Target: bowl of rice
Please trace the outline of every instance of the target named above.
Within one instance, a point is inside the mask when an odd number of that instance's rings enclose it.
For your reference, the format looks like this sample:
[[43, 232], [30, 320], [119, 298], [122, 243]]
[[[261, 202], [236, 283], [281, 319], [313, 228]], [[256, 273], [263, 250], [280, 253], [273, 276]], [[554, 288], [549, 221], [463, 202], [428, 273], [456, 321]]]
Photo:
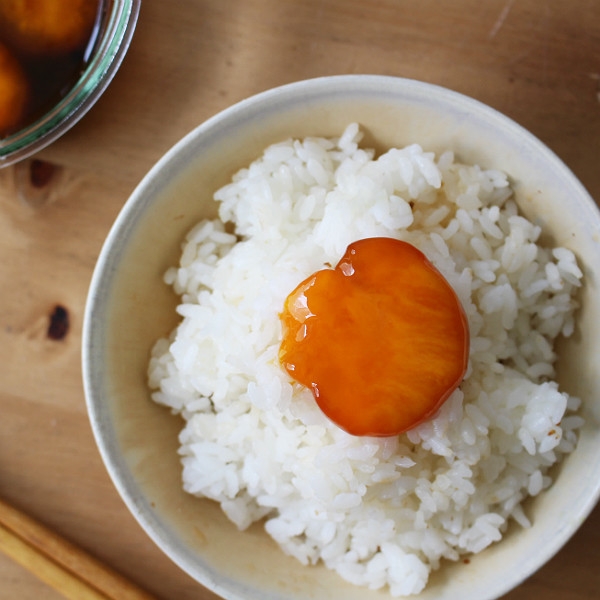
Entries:
[[[409, 596], [431, 599], [489, 600], [509, 592], [549, 560], [584, 522], [600, 494], [600, 382], [594, 373], [600, 346], [600, 247], [597, 240], [600, 218], [596, 204], [566, 166], [535, 137], [497, 111], [452, 91], [417, 81], [381, 76], [332, 76], [294, 83], [249, 98], [204, 122], [166, 153], [133, 192], [108, 235], [92, 279], [84, 323], [83, 368], [88, 410], [101, 455], [123, 500], [151, 539], [184, 571], [220, 596], [230, 599], [379, 599]], [[469, 327], [468, 366], [463, 380], [433, 415], [399, 435], [368, 436], [348, 434], [321, 412], [310, 389], [294, 381], [279, 361], [283, 306], [292, 289], [313, 273], [336, 264], [352, 242], [373, 237], [394, 238], [416, 246], [444, 277], [460, 301]]]

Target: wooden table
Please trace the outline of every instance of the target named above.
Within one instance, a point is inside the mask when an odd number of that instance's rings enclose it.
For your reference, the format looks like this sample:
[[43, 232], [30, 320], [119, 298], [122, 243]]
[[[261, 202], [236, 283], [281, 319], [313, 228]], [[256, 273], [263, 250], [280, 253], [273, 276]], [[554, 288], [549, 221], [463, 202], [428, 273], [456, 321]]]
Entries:
[[[373, 73], [409, 77], [440, 84], [476, 98], [504, 112], [538, 136], [566, 162], [596, 199], [600, 200], [600, 0], [452, 0], [144, 0], [132, 46], [115, 80], [91, 112], [73, 130], [33, 159], [0, 171], [0, 365], [0, 496], [39, 519], [165, 600], [215, 598], [165, 558], [137, 525], [116, 492], [101, 461], [88, 423], [81, 380], [80, 347], [83, 311], [92, 270], [106, 234], [132, 189], [158, 158], [189, 130], [230, 104], [274, 86], [310, 77], [349, 73]], [[600, 506], [558, 556], [505, 599], [584, 600], [600, 596]], [[10, 560], [0, 556], [0, 598], [24, 600], [59, 599], [58, 595]], [[52, 316], [65, 327], [49, 331]]]

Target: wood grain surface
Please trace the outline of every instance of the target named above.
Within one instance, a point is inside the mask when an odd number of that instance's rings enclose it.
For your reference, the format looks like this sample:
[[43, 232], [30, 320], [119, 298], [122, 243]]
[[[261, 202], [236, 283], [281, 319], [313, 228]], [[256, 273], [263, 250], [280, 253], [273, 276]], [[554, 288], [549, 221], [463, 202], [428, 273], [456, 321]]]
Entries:
[[[582, 181], [594, 198], [600, 200], [600, 0], [302, 0], [144, 0], [131, 48], [114, 81], [93, 109], [70, 132], [34, 158], [0, 171], [0, 496], [95, 555], [163, 600], [215, 599], [162, 555], [133, 519], [114, 488], [101, 461], [88, 423], [81, 380], [80, 353], [82, 319], [88, 285], [97, 256], [110, 226], [135, 185], [165, 151], [196, 125], [237, 101], [274, 86], [316, 76], [352, 73], [377, 73], [414, 78], [446, 86], [487, 103], [525, 126], [557, 153]], [[577, 534], [552, 561], [504, 599], [587, 600], [600, 597], [600, 508], [596, 508]], [[0, 555], [0, 600], [58, 600], [59, 596], [9, 559]]]

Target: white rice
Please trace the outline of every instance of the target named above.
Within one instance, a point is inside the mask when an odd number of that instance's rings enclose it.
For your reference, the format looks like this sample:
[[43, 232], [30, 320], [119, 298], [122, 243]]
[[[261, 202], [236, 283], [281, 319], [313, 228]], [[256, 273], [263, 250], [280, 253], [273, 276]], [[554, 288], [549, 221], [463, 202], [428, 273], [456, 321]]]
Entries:
[[[338, 139], [290, 140], [273, 146], [214, 195], [220, 206], [220, 219], [201, 222], [186, 236], [180, 266], [169, 269], [165, 278], [181, 297], [181, 322], [170, 338], [157, 341], [148, 372], [154, 400], [181, 414], [186, 421], [180, 437], [184, 490], [214, 500], [241, 530], [263, 518], [266, 530], [286, 552], [307, 565], [321, 561], [351, 583], [374, 589], [388, 586], [392, 596], [418, 594], [443, 559], [456, 560], [500, 540], [511, 518], [524, 527], [531, 525], [521, 503], [552, 485], [549, 468], [574, 449], [582, 419], [575, 414], [580, 401], [560, 391], [555, 380], [555, 339], [574, 332], [575, 293], [582, 276], [572, 251], [539, 245], [540, 228], [519, 214], [506, 174], [456, 162], [450, 151], [437, 157], [415, 144], [379, 155], [359, 147], [360, 129], [352, 123]], [[434, 418], [403, 435], [389, 438], [353, 437], [331, 424], [314, 403], [311, 392], [292, 382], [277, 361], [282, 328], [278, 317], [288, 292], [314, 271], [337, 263], [350, 242], [373, 235], [400, 238], [420, 248], [454, 287], [468, 316], [471, 336], [470, 361], [465, 380]], [[225, 223], [232, 223], [236, 235], [225, 232]]]

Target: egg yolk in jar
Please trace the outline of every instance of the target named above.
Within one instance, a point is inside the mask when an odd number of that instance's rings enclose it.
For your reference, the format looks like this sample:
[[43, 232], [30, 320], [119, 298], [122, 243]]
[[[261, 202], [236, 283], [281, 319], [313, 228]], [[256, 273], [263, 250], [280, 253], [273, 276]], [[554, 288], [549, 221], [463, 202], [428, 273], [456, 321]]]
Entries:
[[452, 287], [421, 251], [410, 244], [391, 238], [378, 237], [360, 240], [351, 244], [335, 268], [318, 271], [299, 284], [287, 298], [281, 315], [283, 335], [279, 356], [280, 362], [294, 380], [310, 389], [319, 407], [330, 420], [350, 434], [361, 436], [391, 436], [407, 431], [435, 414], [443, 403], [461, 383], [467, 368], [469, 349], [469, 330], [464, 310]]
[[0, 0], [0, 140], [17, 133], [45, 115], [68, 95], [84, 72], [98, 38], [101, 17], [104, 13], [104, 0]]
[[38, 54], [52, 55], [75, 51], [85, 45], [90, 38], [98, 12], [100, 0], [0, 0], [0, 24], [4, 34], [11, 43], [21, 51], [34, 55]]
[[29, 84], [25, 74], [18, 62], [4, 44], [0, 43], [0, 137], [9, 132], [17, 126], [25, 112], [30, 92]]

